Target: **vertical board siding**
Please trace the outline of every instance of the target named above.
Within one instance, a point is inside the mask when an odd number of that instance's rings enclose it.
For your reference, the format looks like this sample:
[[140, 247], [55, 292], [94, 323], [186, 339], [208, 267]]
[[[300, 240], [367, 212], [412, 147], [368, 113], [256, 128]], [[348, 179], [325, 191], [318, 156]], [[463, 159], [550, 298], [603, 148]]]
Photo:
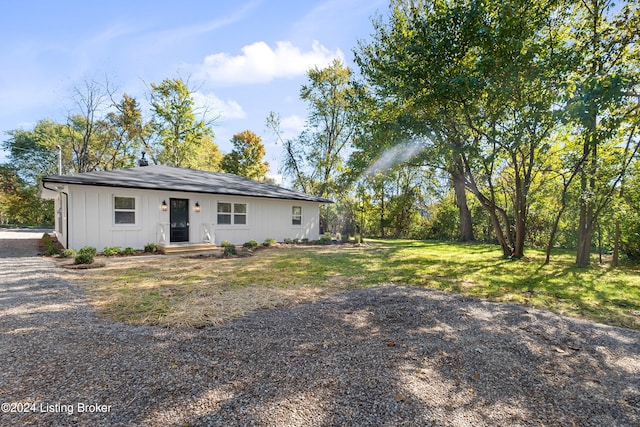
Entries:
[[[318, 227], [319, 211], [319, 203], [301, 201], [263, 198], [175, 192], [167, 191], [125, 189], [106, 187], [82, 186], [69, 186], [69, 247], [76, 249], [86, 246], [94, 246], [99, 252], [107, 246], [131, 247], [142, 250], [147, 243], [158, 243], [158, 229], [160, 223], [170, 223], [169, 210], [161, 211], [161, 204], [163, 200], [169, 204], [171, 198], [189, 199], [190, 243], [202, 243], [202, 224], [210, 224], [212, 242], [218, 245], [225, 239], [239, 245], [250, 240], [261, 242], [269, 238], [279, 240], [301, 238], [317, 239], [319, 235]], [[117, 226], [113, 224], [113, 195], [129, 197], [136, 197], [136, 226]], [[247, 204], [247, 225], [217, 225], [217, 202], [243, 203]], [[292, 206], [302, 206], [302, 225], [292, 225]], [[194, 206], [198, 201], [202, 211], [194, 212]]]

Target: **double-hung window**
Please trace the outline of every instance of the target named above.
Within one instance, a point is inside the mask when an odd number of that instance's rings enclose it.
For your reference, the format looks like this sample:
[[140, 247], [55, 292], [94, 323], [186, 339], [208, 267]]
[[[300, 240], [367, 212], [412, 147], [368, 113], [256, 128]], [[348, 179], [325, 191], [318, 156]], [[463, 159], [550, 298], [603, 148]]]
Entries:
[[136, 197], [113, 196], [114, 216], [114, 225], [136, 225]]
[[292, 225], [302, 225], [302, 207], [300, 206], [293, 206], [292, 209]]
[[247, 205], [244, 203], [218, 202], [217, 205], [217, 225], [247, 225]]

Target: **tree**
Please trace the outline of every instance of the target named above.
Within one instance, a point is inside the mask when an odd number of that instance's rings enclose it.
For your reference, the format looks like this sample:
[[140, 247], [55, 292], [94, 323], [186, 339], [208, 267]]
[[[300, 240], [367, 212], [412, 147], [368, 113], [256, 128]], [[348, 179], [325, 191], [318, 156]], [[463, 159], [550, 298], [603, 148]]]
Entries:
[[136, 100], [125, 93], [122, 97], [122, 100], [118, 102], [113, 101], [113, 106], [115, 110], [108, 113], [104, 119], [105, 133], [107, 138], [110, 142], [106, 147], [104, 164], [106, 169], [115, 169], [133, 166], [140, 153], [140, 149], [144, 146], [144, 142], [150, 137], [150, 124], [144, 122], [139, 104]]
[[[421, 1], [393, 1], [388, 25], [378, 20], [374, 40], [368, 44], [361, 43], [355, 59], [375, 93], [382, 108], [399, 110], [396, 120], [411, 133], [422, 136], [430, 160], [439, 159], [439, 166], [451, 174], [461, 215], [461, 222], [468, 231], [469, 212], [464, 208], [463, 186], [476, 196], [491, 218], [496, 236], [505, 256], [522, 257], [526, 232], [527, 198], [535, 171], [540, 165], [539, 156], [545, 154], [547, 139], [556, 122], [554, 111], [554, 83], [563, 73], [560, 60], [566, 58], [557, 41], [560, 36], [554, 25], [560, 9], [553, 1], [542, 2], [526, 0], [508, 3]], [[504, 186], [509, 175], [513, 179], [511, 189]], [[508, 194], [507, 198], [498, 198], [501, 192]]]
[[60, 146], [63, 156], [63, 170], [74, 170], [74, 164], [71, 153], [70, 142], [66, 125], [46, 119], [38, 122], [32, 130], [12, 130], [7, 132], [9, 139], [5, 140], [2, 145], [9, 153], [10, 164], [23, 180], [32, 185], [38, 184], [41, 177], [48, 175], [57, 175], [57, 158], [58, 150], [56, 146]]
[[197, 119], [192, 91], [185, 82], [180, 79], [164, 79], [160, 84], [151, 83], [150, 102], [153, 115], [152, 125], [155, 135], [155, 140], [146, 142], [145, 146], [152, 159], [156, 163], [179, 167], [194, 167], [202, 164], [198, 161], [202, 159], [203, 150], [207, 150], [207, 142], [211, 142], [213, 132], [205, 118]]
[[73, 100], [75, 107], [68, 112], [67, 123], [67, 137], [70, 139], [74, 162], [74, 171], [78, 173], [88, 172], [101, 169], [107, 169], [108, 158], [112, 156], [110, 148], [112, 142], [109, 127], [104, 118], [112, 105], [111, 100], [116, 90], [109, 87], [108, 80], [103, 84], [96, 81], [85, 79], [82, 86], [76, 85], [73, 89]]
[[[640, 25], [640, 6], [636, 3], [626, 3], [617, 13], [613, 13], [614, 2], [608, 0], [584, 0], [576, 4], [576, 18], [572, 33], [576, 36], [573, 41], [574, 49], [582, 54], [581, 60], [572, 77], [566, 110], [578, 129], [578, 137], [582, 142], [582, 154], [584, 161], [579, 168], [580, 202], [576, 266], [583, 267], [589, 266], [593, 238], [599, 216], [610, 202], [631, 161], [638, 151], [637, 118], [638, 102], [640, 95], [637, 91], [640, 65], [638, 61], [638, 38], [640, 34], [637, 30]], [[617, 166], [612, 170], [606, 164], [612, 160]]]
[[14, 167], [7, 165], [0, 165], [0, 224], [33, 225], [49, 225], [53, 224], [53, 204], [51, 200], [41, 200], [39, 193], [39, 186], [25, 182], [19, 175], [17, 171]]
[[230, 173], [260, 181], [264, 181], [269, 168], [268, 163], [263, 160], [265, 153], [265, 148], [261, 138], [249, 130], [246, 130], [234, 135], [231, 140], [234, 148], [230, 153], [224, 156], [221, 163], [221, 167], [224, 172]]
[[[307, 72], [309, 84], [301, 86], [300, 98], [308, 104], [308, 117], [303, 132], [294, 139], [284, 141], [284, 157], [282, 172], [291, 177], [296, 187], [317, 196], [332, 197], [341, 191], [338, 178], [343, 169], [345, 152], [350, 143], [355, 129], [354, 114], [351, 108], [350, 97], [353, 90], [351, 86], [352, 71], [339, 60], [335, 60], [331, 65], [323, 69], [314, 68]], [[278, 117], [272, 113], [268, 126], [278, 134]]]

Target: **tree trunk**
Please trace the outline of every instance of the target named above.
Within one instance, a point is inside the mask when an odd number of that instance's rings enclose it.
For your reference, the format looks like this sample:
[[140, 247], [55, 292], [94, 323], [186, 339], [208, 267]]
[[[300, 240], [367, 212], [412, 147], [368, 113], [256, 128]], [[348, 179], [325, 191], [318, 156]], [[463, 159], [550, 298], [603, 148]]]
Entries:
[[613, 268], [614, 267], [618, 267], [619, 263], [620, 229], [620, 223], [619, 219], [616, 219], [615, 226], [614, 244], [611, 264]]
[[584, 196], [595, 192], [595, 174], [597, 167], [597, 152], [595, 147], [591, 148], [588, 142], [596, 138], [591, 134], [584, 145], [584, 157], [592, 159], [589, 165], [589, 173], [583, 170], [581, 174], [581, 193], [579, 217], [578, 240], [576, 259], [576, 266], [580, 268], [587, 268], [590, 264], [591, 246], [594, 233], [594, 221], [595, 217], [593, 200], [589, 197]]
[[456, 202], [459, 211], [460, 227], [460, 236], [459, 240], [462, 242], [467, 242], [475, 240], [473, 233], [472, 218], [471, 213], [468, 207], [465, 185], [465, 180], [462, 172], [462, 165], [460, 165], [460, 173], [456, 170], [452, 170], [451, 173], [454, 185], [454, 190]]
[[485, 205], [485, 208], [489, 214], [492, 223], [495, 231], [498, 242], [503, 252], [503, 257], [507, 258], [512, 255], [512, 250], [510, 245], [505, 236], [496, 211], [495, 207]]
[[[588, 267], [590, 264], [591, 247], [594, 231], [592, 221], [592, 216], [588, 212], [582, 213], [582, 208], [581, 211], [578, 235], [578, 242], [576, 260], [576, 266], [580, 268]], [[591, 209], [585, 209], [588, 211]]]

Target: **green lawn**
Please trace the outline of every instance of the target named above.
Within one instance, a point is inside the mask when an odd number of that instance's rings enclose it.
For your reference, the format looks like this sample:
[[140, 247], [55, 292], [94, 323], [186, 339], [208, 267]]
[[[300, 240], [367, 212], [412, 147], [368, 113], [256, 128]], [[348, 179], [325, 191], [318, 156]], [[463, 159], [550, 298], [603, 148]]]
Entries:
[[[595, 259], [591, 269], [573, 268], [574, 255], [568, 252], [553, 254], [551, 265], [543, 265], [544, 255], [542, 251], [528, 250], [524, 259], [516, 261], [502, 259], [498, 246], [400, 240], [395, 241], [370, 241], [364, 246], [285, 246], [260, 250], [250, 256], [224, 259], [167, 257], [110, 263], [106, 268], [70, 273], [86, 286], [97, 305], [108, 317], [138, 323], [189, 326], [204, 326], [233, 318], [258, 309], [271, 309], [308, 301], [347, 290], [391, 283], [432, 288], [455, 292], [488, 300], [515, 303], [549, 310], [562, 314], [640, 330], [640, 266], [626, 266], [614, 269], [598, 265]], [[195, 314], [199, 317], [187, 320], [182, 317]]]

